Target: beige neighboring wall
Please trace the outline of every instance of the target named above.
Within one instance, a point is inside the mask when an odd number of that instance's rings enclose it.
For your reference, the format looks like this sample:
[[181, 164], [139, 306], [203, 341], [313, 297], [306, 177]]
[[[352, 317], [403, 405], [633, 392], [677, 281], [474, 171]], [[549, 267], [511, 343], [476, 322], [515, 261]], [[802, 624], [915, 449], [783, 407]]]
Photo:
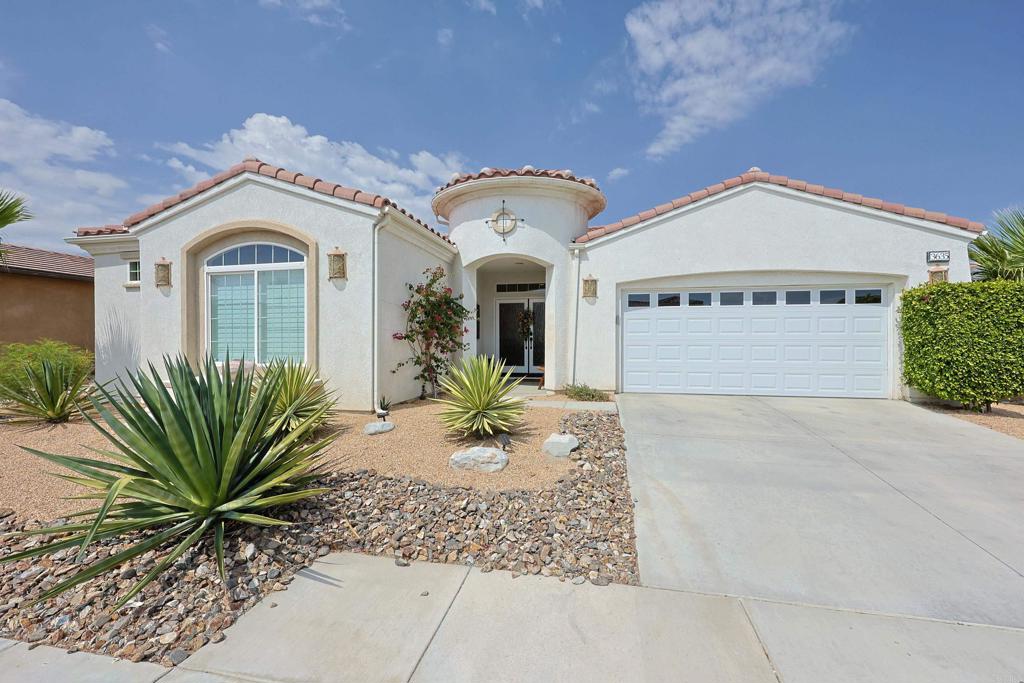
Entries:
[[13, 343], [30, 343], [46, 337], [85, 348], [92, 351], [94, 347], [94, 315], [93, 282], [89, 281], [0, 272], [0, 344]]

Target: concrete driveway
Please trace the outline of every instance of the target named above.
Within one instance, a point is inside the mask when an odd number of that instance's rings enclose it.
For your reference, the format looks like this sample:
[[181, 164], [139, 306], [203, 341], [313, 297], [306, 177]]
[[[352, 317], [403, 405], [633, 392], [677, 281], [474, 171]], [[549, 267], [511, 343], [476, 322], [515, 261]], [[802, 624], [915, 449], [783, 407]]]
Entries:
[[620, 411], [627, 437], [629, 475], [635, 501], [640, 576], [644, 586], [763, 599], [751, 613], [754, 623], [788, 624], [791, 644], [823, 632], [820, 613], [799, 615], [776, 603], [1018, 628], [1024, 627], [1024, 442], [905, 402], [873, 400], [627, 395], [620, 396]]

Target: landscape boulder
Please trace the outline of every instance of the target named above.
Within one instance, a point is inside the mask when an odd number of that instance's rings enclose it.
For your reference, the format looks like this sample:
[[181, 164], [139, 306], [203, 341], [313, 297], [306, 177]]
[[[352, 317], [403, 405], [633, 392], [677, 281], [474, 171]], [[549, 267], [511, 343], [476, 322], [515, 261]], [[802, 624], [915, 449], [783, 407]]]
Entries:
[[552, 434], [542, 445], [543, 451], [549, 455], [562, 458], [568, 457], [570, 453], [579, 447], [579, 440], [574, 436], [570, 434]]
[[454, 453], [450, 458], [450, 467], [454, 469], [469, 470], [492, 473], [500, 471], [508, 465], [508, 455], [501, 449], [491, 447], [477, 446]]

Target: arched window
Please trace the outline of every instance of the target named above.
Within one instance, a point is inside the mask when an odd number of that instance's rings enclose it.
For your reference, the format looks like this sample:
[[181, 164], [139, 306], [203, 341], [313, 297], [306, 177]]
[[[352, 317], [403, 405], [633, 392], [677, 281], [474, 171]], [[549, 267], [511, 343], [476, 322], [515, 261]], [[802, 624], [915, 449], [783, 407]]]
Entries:
[[296, 250], [273, 244], [260, 243], [236, 246], [218, 253], [206, 261], [208, 347], [215, 360], [254, 360], [262, 364], [279, 359], [305, 361], [305, 256]]

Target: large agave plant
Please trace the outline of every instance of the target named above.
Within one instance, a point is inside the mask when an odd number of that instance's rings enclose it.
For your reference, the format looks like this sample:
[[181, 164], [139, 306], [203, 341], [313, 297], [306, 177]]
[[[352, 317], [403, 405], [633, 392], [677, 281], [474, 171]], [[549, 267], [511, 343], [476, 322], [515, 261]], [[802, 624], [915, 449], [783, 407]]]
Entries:
[[95, 490], [84, 497], [101, 501], [99, 506], [75, 516], [91, 517], [88, 521], [22, 532], [27, 535], [62, 535], [61, 539], [1, 558], [8, 562], [78, 546], [80, 561], [93, 541], [141, 530], [154, 530], [134, 545], [83, 568], [39, 595], [43, 601], [147, 552], [174, 542], [173, 548], [117, 602], [123, 605], [208, 533], [212, 532], [221, 575], [224, 579], [224, 537], [226, 524], [282, 525], [287, 523], [263, 514], [265, 510], [319, 494], [326, 489], [303, 488], [316, 477], [322, 451], [333, 439], [333, 435], [314, 443], [308, 439], [326, 407], [308, 416], [291, 431], [272, 426], [285, 371], [279, 367], [266, 372], [257, 391], [252, 391], [253, 376], [243, 368], [234, 377], [226, 362], [222, 370], [208, 357], [197, 377], [184, 357], [164, 359], [169, 390], [155, 367], [134, 374], [113, 393], [100, 389], [106, 401], [92, 400], [103, 426], [90, 416], [86, 417], [114, 445], [111, 450], [95, 451], [114, 462], [26, 450], [73, 471], [70, 475], [56, 475]]
[[317, 427], [326, 420], [335, 402], [335, 397], [318, 378], [314, 369], [302, 363], [290, 360], [286, 361], [275, 361], [265, 368], [257, 370], [257, 376], [253, 389], [258, 390], [266, 376], [276, 374], [281, 375], [281, 384], [274, 409], [272, 428], [276, 429], [279, 423], [288, 431], [292, 431], [309, 419], [315, 418]]
[[15, 421], [34, 421], [56, 423], [67, 422], [78, 410], [78, 404], [85, 403], [92, 393], [89, 383], [89, 368], [43, 360], [40, 367], [36, 368], [29, 364], [24, 367], [25, 376], [19, 384], [0, 384], [0, 400], [8, 405], [0, 407], [0, 412]]
[[521, 379], [511, 379], [511, 369], [507, 369], [503, 363], [490, 356], [477, 356], [464, 359], [461, 365], [452, 367], [449, 375], [440, 380], [441, 388], [451, 396], [446, 399], [432, 399], [447, 406], [441, 415], [441, 419], [449, 429], [466, 435], [489, 436], [507, 432], [520, 421], [525, 408], [525, 400], [509, 396], [510, 392], [521, 383]]

